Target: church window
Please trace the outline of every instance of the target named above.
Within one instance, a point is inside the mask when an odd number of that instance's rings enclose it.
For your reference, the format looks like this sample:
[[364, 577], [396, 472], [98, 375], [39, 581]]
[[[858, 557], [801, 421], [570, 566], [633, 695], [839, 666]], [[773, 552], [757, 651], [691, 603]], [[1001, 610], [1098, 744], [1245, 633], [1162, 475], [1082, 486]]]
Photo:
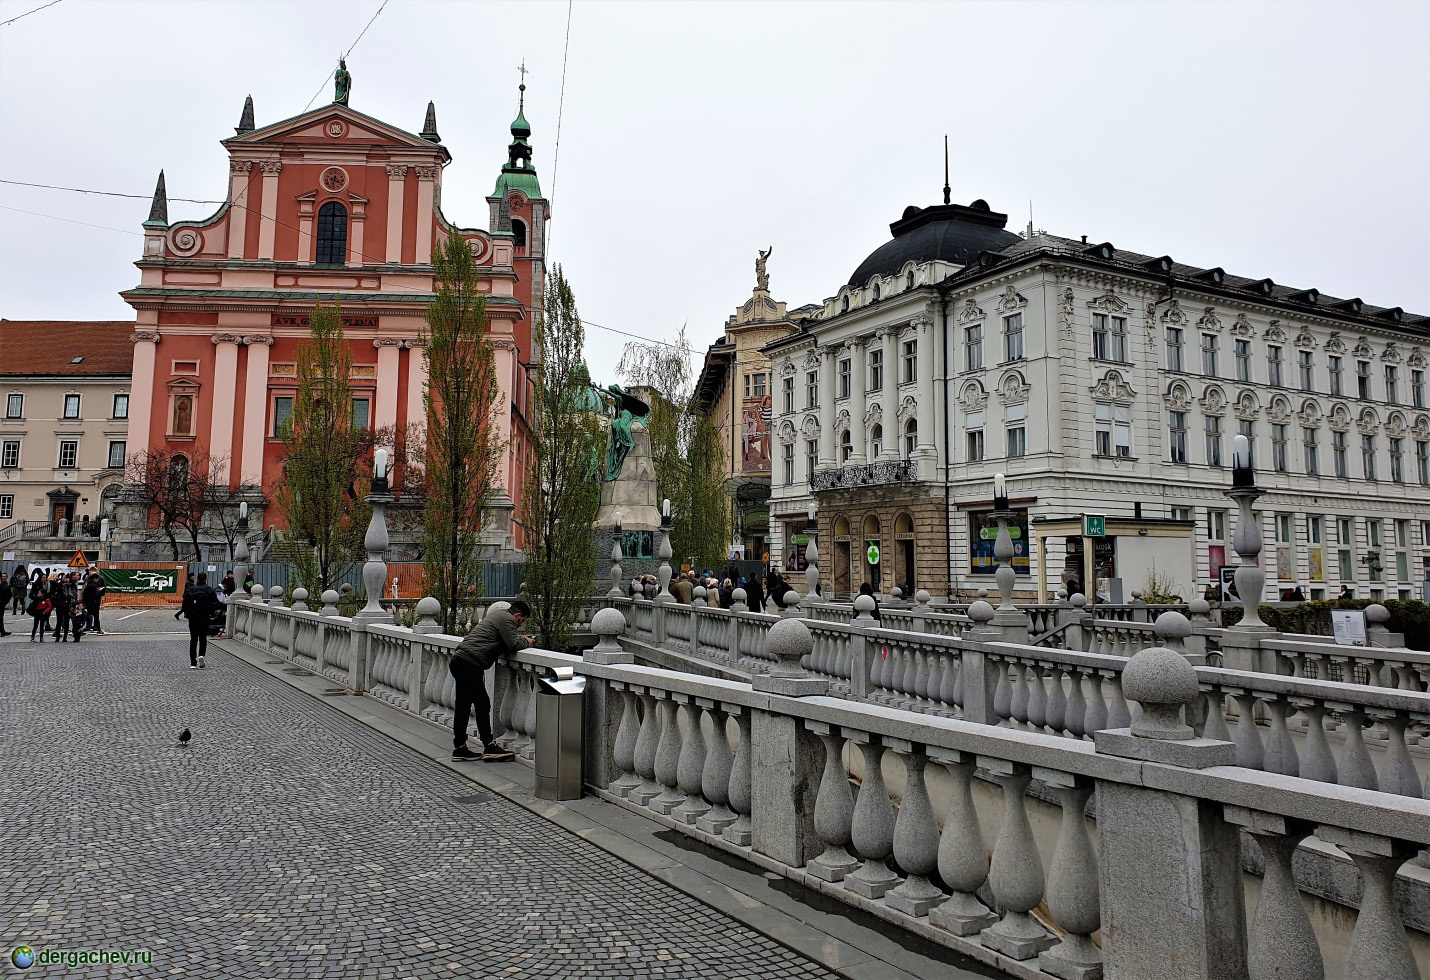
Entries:
[[274, 398], [273, 425], [273, 437], [281, 438], [287, 435], [290, 429], [293, 411], [293, 398], [289, 396], [282, 396]]
[[853, 453], [852, 442], [852, 437], [849, 430], [844, 430], [841, 434], [840, 438], [841, 446], [841, 462], [848, 462]]
[[913, 456], [917, 445], [917, 423], [915, 419], [909, 419], [905, 426], [904, 433], [905, 438], [904, 441], [905, 458], [909, 458]]
[[875, 424], [872, 428], [870, 437], [871, 449], [871, 457], [877, 457], [883, 455], [883, 430], [881, 424]]
[[527, 229], [524, 221], [517, 219], [512, 219], [512, 227], [515, 245], [519, 250], [527, 247]]
[[346, 208], [338, 201], [329, 201], [320, 208], [318, 216], [316, 263], [320, 265], [341, 265], [345, 263], [348, 225], [348, 216]]

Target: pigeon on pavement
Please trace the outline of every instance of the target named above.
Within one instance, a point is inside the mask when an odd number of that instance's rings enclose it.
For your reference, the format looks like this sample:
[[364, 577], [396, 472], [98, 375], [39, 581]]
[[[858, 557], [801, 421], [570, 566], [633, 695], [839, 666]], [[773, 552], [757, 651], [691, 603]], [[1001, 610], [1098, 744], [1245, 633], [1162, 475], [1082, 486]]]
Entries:
[[191, 740], [192, 735], [189, 729], [185, 728], [178, 736], [179, 741], [182, 745], [186, 745]]

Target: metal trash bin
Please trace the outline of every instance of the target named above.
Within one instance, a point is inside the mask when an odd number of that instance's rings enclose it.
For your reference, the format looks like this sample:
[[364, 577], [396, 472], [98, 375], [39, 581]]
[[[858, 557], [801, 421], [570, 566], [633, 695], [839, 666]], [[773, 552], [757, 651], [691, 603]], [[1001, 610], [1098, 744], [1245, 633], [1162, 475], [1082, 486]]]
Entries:
[[550, 800], [580, 799], [583, 787], [582, 705], [585, 677], [576, 675], [573, 666], [547, 667], [546, 674], [538, 676], [536, 745], [535, 746], [535, 797]]

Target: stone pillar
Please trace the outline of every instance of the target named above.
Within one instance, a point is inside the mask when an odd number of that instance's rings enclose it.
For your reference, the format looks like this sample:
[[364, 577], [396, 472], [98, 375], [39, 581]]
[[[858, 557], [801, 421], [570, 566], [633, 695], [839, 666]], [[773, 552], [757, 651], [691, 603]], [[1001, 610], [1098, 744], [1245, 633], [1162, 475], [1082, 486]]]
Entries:
[[236, 390], [239, 335], [222, 333], [211, 336], [215, 351], [209, 452], [211, 458], [225, 457], [229, 462], [227, 477], [230, 481], [236, 477], [231, 462], [233, 458], [233, 435], [236, 406]]
[[884, 460], [898, 460], [901, 456], [901, 434], [898, 430], [898, 384], [901, 367], [898, 354], [899, 340], [899, 328], [887, 325], [878, 334], [882, 343], [883, 375], [880, 396], [884, 427], [882, 451], [878, 458]]
[[[823, 848], [814, 827], [814, 810], [820, 778], [822, 755], [818, 740], [796, 717], [752, 708], [750, 741], [752, 846], [757, 851], [793, 867], [802, 866]], [[752, 680], [753, 690], [796, 697], [824, 694], [828, 687], [824, 680], [804, 676], [798, 662], [813, 646], [808, 628], [799, 620], [782, 620], [771, 626], [767, 639], [768, 649], [780, 662], [771, 674], [756, 675]]]
[[415, 263], [425, 265], [431, 262], [433, 243], [434, 215], [434, 205], [437, 182], [442, 168], [435, 166], [417, 166], [415, 170], [419, 181], [416, 221], [416, 248]]
[[426, 417], [425, 394], [428, 376], [428, 372], [425, 351], [427, 344], [423, 338], [413, 338], [404, 342], [409, 351], [406, 390], [406, 424], [410, 426], [414, 424], [425, 426]]
[[[587, 676], [583, 699], [583, 751], [584, 781], [589, 785], [607, 789], [620, 773], [615, 763], [615, 743], [623, 711], [632, 706], [621, 693], [612, 689], [605, 679]], [[620, 610], [609, 607], [598, 610], [592, 620], [592, 631], [600, 638], [595, 647], [584, 651], [582, 658], [584, 663], [605, 664], [630, 664], [635, 662], [634, 656], [622, 650], [618, 638], [625, 630], [626, 618]]]
[[385, 259], [388, 264], [398, 264], [402, 261], [401, 251], [403, 224], [404, 196], [405, 182], [408, 166], [401, 164], [390, 164], [386, 167], [388, 178], [388, 198]]
[[246, 160], [230, 160], [230, 179], [229, 200], [232, 205], [229, 210], [227, 246], [226, 253], [228, 258], [244, 258], [246, 235], [246, 225], [251, 203], [248, 199], [248, 187], [253, 162]]
[[[160, 335], [157, 331], [140, 327], [129, 337], [134, 345], [133, 372], [130, 390], [130, 410], [127, 451], [131, 454], [145, 454], [149, 450], [151, 427], [156, 395], [154, 390], [156, 350]], [[166, 404], [160, 403], [159, 411], [166, 411]]]
[[386, 427], [396, 425], [399, 381], [400, 339], [392, 337], [378, 337], [372, 342], [377, 351], [375, 402], [373, 408], [372, 427], [374, 431]]
[[262, 174], [262, 196], [258, 251], [258, 259], [273, 261], [276, 230], [276, 217], [279, 177], [283, 164], [278, 160], [265, 160], [260, 163]]
[[916, 357], [917, 392], [916, 413], [918, 440], [916, 451], [920, 456], [936, 459], [934, 374], [935, 370], [935, 347], [934, 318], [929, 314], [925, 313], [915, 317], [911, 322], [917, 342]]
[[968, 615], [975, 625], [964, 634], [964, 639], [973, 644], [963, 650], [959, 676], [962, 698], [961, 710], [964, 720], [982, 724], [997, 725], [999, 720], [993, 701], [998, 679], [994, 669], [1006, 671], [1008, 666], [1001, 660], [990, 661], [981, 647], [975, 644], [1002, 641], [999, 631], [991, 625], [995, 615], [992, 605], [980, 598], [969, 606]]
[[272, 336], [251, 335], [244, 338], [247, 351], [247, 359], [244, 402], [241, 409], [244, 420], [240, 474], [241, 481], [261, 486], [263, 470], [263, 453], [268, 430], [267, 401], [269, 362], [269, 348], [273, 342]]
[[837, 463], [837, 452], [835, 422], [837, 412], [835, 400], [837, 377], [837, 350], [831, 346], [823, 346], [821, 350], [818, 384], [818, 406], [820, 426], [819, 435], [818, 465], [822, 468], [834, 467]]
[[853, 464], [863, 464], [866, 460], [866, 447], [867, 433], [865, 425], [867, 376], [866, 347], [866, 338], [852, 338], [846, 348], [851, 361], [851, 393], [849, 401], [850, 425], [852, 452], [848, 463]]

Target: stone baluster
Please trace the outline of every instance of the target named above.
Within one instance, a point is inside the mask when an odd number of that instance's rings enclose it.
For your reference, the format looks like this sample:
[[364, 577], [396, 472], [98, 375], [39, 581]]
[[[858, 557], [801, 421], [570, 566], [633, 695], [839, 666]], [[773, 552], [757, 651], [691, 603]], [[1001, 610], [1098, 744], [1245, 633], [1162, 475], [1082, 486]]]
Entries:
[[517, 664], [513, 663], [512, 667], [515, 690], [511, 723], [515, 736], [508, 747], [517, 757], [526, 757], [534, 742], [533, 734], [527, 730], [527, 710], [528, 702], [534, 702], [534, 693], [530, 684], [531, 676]]
[[1265, 752], [1261, 737], [1255, 721], [1256, 695], [1249, 691], [1239, 691], [1233, 695], [1238, 711], [1236, 738], [1236, 755], [1237, 765], [1247, 768], [1256, 769], [1264, 769]]
[[1316, 831], [1317, 837], [1338, 846], [1352, 858], [1362, 873], [1362, 892], [1358, 915], [1346, 959], [1345, 980], [1411, 980], [1420, 976], [1392, 891], [1399, 867], [1419, 850], [1417, 845], [1380, 836], [1321, 825]]
[[882, 703], [897, 704], [897, 696], [894, 690], [897, 676], [897, 658], [895, 650], [879, 638], [870, 638], [872, 654], [879, 665], [879, 676], [877, 697]]
[[1374, 790], [1379, 788], [1379, 778], [1365, 742], [1364, 729], [1366, 718], [1364, 711], [1360, 706], [1352, 704], [1334, 706], [1341, 712], [1345, 734], [1345, 742], [1338, 770], [1338, 781], [1340, 785]]
[[1202, 734], [1206, 738], [1224, 741], [1232, 741], [1231, 733], [1226, 723], [1225, 712], [1226, 695], [1219, 686], [1215, 686], [1203, 694], [1205, 705], [1205, 721]]
[[940, 876], [953, 892], [948, 900], [931, 911], [929, 918], [931, 924], [959, 936], [971, 936], [996, 923], [999, 918], [979, 901], [976, 894], [988, 877], [989, 861], [971, 792], [977, 758], [969, 753], [931, 746], [928, 756], [945, 767], [952, 783], [950, 808], [945, 820], [938, 847], [938, 869]]
[[693, 824], [710, 809], [710, 805], [702, 795], [704, 772], [707, 754], [701, 721], [702, 711], [690, 695], [677, 694], [673, 696], [679, 704], [679, 720], [683, 722], [684, 734], [681, 740], [677, 766], [677, 782], [685, 799], [671, 814], [677, 821], [688, 825]]
[[1028, 706], [1028, 727], [1033, 731], [1042, 733], [1047, 725], [1048, 694], [1041, 664], [1030, 662], [1027, 666], [1028, 689], [1029, 693]]
[[1105, 676], [1104, 685], [1106, 689], [1107, 727], [1115, 729], [1129, 727], [1132, 722], [1132, 715], [1123, 688], [1123, 677], [1116, 672], [1108, 672]]
[[892, 852], [895, 817], [882, 772], [883, 745], [880, 736], [845, 728], [842, 733], [852, 742], [859, 745], [864, 761], [863, 781], [854, 810], [851, 826], [851, 838], [857, 854], [862, 860], [860, 868], [844, 877], [843, 885], [857, 894], [870, 899], [880, 898], [900, 880], [885, 864]]
[[1421, 781], [1407, 750], [1406, 735], [1409, 718], [1405, 712], [1376, 712], [1376, 716], [1381, 720], [1387, 733], [1386, 758], [1380, 775], [1379, 786], [1380, 791], [1419, 799], [1422, 793]]
[[993, 698], [993, 710], [996, 717], [995, 724], [1001, 727], [1012, 727], [1016, 724], [1012, 721], [1012, 687], [1010, 679], [1010, 663], [1000, 657], [990, 656], [991, 665], [997, 677]]
[[805, 720], [805, 728], [820, 738], [824, 751], [824, 762], [814, 812], [814, 829], [825, 850], [808, 863], [806, 871], [824, 881], [838, 882], [859, 866], [859, 860], [849, 853], [854, 804], [842, 752], [844, 741], [837, 727], [818, 722]]
[[1292, 871], [1293, 857], [1300, 842], [1312, 832], [1312, 824], [1276, 815], [1228, 805], [1224, 809], [1227, 822], [1246, 829], [1262, 851], [1264, 866], [1259, 900], [1248, 935], [1247, 963], [1249, 980], [1272, 980], [1276, 978], [1304, 978], [1318, 980], [1325, 975], [1322, 956]]
[[1290, 776], [1298, 776], [1300, 771], [1298, 755], [1287, 725], [1286, 717], [1291, 707], [1289, 701], [1282, 697], [1268, 697], [1262, 703], [1265, 707], [1270, 718], [1269, 732], [1263, 759], [1263, 770]]
[[729, 745], [727, 725], [729, 714], [719, 702], [707, 699], [697, 699], [697, 705], [705, 710], [711, 722], [711, 737], [701, 776], [701, 793], [711, 807], [695, 821], [697, 829], [719, 837], [736, 820], [736, 816], [729, 806], [730, 779], [733, 767], [733, 756]]
[[958, 715], [961, 707], [960, 662], [952, 653], [943, 653], [938, 655], [942, 665], [939, 682], [937, 698], [950, 715]]
[[1017, 661], [1012, 661], [1012, 693], [1010, 705], [1010, 727], [1016, 729], [1023, 730], [1027, 728], [1030, 692], [1025, 665]]
[[1035, 769], [1034, 773], [1045, 785], [1058, 793], [1062, 812], [1059, 835], [1049, 872], [1046, 898], [1049, 911], [1064, 934], [1062, 941], [1039, 955], [1039, 967], [1045, 972], [1066, 980], [1095, 980], [1102, 976], [1102, 954], [1090, 937], [1100, 926], [1100, 896], [1097, 857], [1086, 822], [1086, 807], [1094, 788], [1090, 780], [1054, 770]]
[[[1081, 670], [1073, 668], [1068, 671], [1069, 685], [1065, 709], [1065, 729], [1070, 738], [1081, 739], [1087, 732], [1089, 701], [1083, 690], [1084, 676]], [[1100, 691], [1096, 694], [1100, 700]], [[1092, 671], [1092, 676], [1097, 676]]]
[[1026, 808], [1025, 792], [1031, 777], [1028, 765], [979, 756], [979, 766], [994, 775], [1002, 785], [1004, 797], [1003, 819], [990, 864], [989, 881], [995, 900], [1005, 911], [1000, 921], [980, 932], [981, 944], [1016, 960], [1028, 960], [1057, 942], [1029, 913], [1043, 900], [1045, 882], [1042, 864], [1031, 829]]
[[656, 762], [661, 730], [660, 714], [658, 710], [656, 697], [647, 690], [638, 690], [642, 708], [640, 724], [634, 755], [635, 772], [641, 777], [642, 782], [628, 793], [629, 800], [642, 806], [648, 806], [661, 792], [661, 786], [656, 780]]
[[[516, 678], [514, 670], [499, 660], [495, 666], [496, 685], [498, 697], [495, 715], [495, 736], [499, 744], [510, 750], [516, 738], [513, 717], [517, 697]], [[443, 676], [450, 671], [444, 664], [441, 668], [441, 674], [436, 674], [437, 664], [434, 664], [434, 672], [429, 675], [429, 701], [440, 701], [440, 693], [443, 682]]]
[[916, 663], [912, 695], [915, 699], [915, 710], [926, 711], [931, 707], [930, 688], [930, 666], [928, 662], [929, 653], [920, 649], [914, 649], [912, 653]]
[[1046, 727], [1054, 734], [1062, 734], [1066, 727], [1067, 705], [1067, 696], [1063, 683], [1064, 667], [1055, 663], [1048, 666], [1048, 695], [1046, 709]]
[[737, 817], [735, 822], [726, 827], [723, 833], [724, 839], [739, 846], [748, 847], [752, 844], [753, 829], [751, 817], [752, 787], [752, 727], [750, 713], [742, 707], [730, 705], [727, 711], [736, 719], [739, 740], [731, 771], [728, 794], [730, 807]]
[[893, 837], [893, 853], [896, 863], [907, 875], [905, 881], [886, 893], [885, 900], [888, 906], [911, 916], [923, 917], [947, 898], [928, 878], [938, 866], [939, 833], [925, 784], [924, 774], [927, 758], [923, 746], [900, 739], [888, 738], [886, 743], [905, 763], [907, 782], [895, 823]]
[[523, 670], [527, 677], [527, 689], [528, 695], [525, 702], [525, 713], [524, 729], [529, 739], [519, 752], [520, 759], [534, 760], [538, 723], [538, 709], [537, 678], [534, 670]]
[[663, 788], [662, 792], [648, 805], [664, 815], [669, 815], [685, 800], [679, 785], [678, 773], [682, 739], [679, 729], [675, 703], [668, 695], [660, 695], [657, 704], [657, 709], [660, 719], [660, 735], [656, 750], [655, 769], [656, 778]]
[[637, 695], [627, 687], [621, 690], [623, 698], [621, 718], [617, 729], [614, 748], [614, 763], [621, 775], [610, 787], [610, 791], [622, 798], [628, 798], [633, 790], [641, 784], [640, 776], [636, 772], [635, 762], [636, 746], [640, 731], [640, 724]]

